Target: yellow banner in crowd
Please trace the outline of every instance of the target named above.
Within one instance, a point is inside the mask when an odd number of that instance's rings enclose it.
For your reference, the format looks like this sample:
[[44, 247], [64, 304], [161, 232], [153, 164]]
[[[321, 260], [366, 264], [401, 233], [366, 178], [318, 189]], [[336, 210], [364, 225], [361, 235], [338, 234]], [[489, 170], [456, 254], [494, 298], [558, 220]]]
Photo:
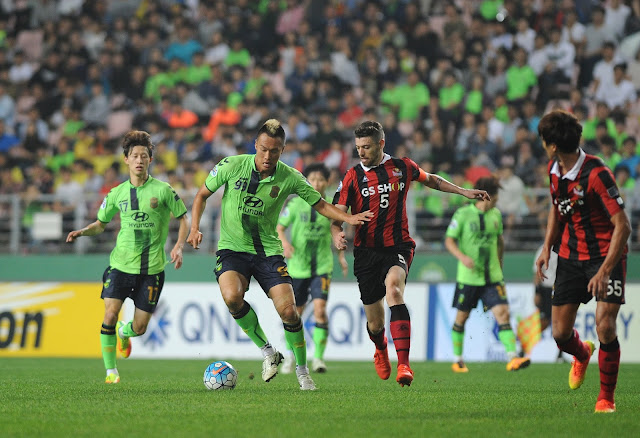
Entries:
[[100, 283], [63, 283], [17, 282], [15, 283], [0, 283], [0, 357], [101, 357], [99, 334], [104, 314], [104, 306], [100, 296]]

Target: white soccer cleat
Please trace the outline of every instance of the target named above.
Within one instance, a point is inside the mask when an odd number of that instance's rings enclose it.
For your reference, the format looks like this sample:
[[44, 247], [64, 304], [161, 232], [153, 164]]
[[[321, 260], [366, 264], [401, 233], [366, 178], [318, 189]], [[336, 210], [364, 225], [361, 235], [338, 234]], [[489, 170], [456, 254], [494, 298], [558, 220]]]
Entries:
[[265, 382], [269, 382], [272, 378], [276, 376], [278, 372], [278, 366], [282, 361], [284, 357], [280, 352], [276, 351], [273, 354], [266, 356], [263, 362], [262, 377]]
[[316, 387], [314, 382], [308, 373], [303, 373], [305, 374], [298, 374], [297, 377], [300, 386], [300, 390], [316, 390]]
[[292, 374], [295, 368], [295, 359], [293, 355], [294, 354], [290, 354], [286, 356], [285, 357], [280, 370], [283, 374]]
[[326, 373], [327, 371], [327, 367], [325, 363], [322, 359], [318, 358], [313, 358], [312, 363], [312, 368], [313, 372], [322, 373]]

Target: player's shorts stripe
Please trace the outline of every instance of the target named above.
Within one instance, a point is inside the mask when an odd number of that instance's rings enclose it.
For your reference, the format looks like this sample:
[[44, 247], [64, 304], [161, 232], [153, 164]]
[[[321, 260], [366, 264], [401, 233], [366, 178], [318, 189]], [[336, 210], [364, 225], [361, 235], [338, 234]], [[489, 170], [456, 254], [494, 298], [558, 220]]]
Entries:
[[[311, 246], [310, 251], [311, 251], [310, 262], [311, 277], [317, 276], [317, 260], [318, 244], [314, 242], [310, 241], [307, 244]], [[312, 229], [317, 219], [317, 211], [313, 208], [311, 209], [310, 220], [311, 225]]]
[[[379, 202], [380, 207], [378, 213], [375, 224], [374, 235], [374, 247], [385, 247], [384, 236], [385, 227], [387, 223], [387, 218], [389, 211], [389, 206], [392, 202], [393, 191], [385, 194], [388, 196], [387, 203], [387, 208], [382, 208], [382, 199], [383, 194], [379, 193], [378, 195], [380, 199]], [[378, 166], [373, 169], [377, 176], [378, 184], [381, 185], [388, 183], [390, 179], [387, 170], [385, 166]]]
[[[480, 250], [480, 255], [484, 260], [484, 270], [485, 284], [491, 284], [490, 277], [490, 258], [489, 249], [487, 248], [480, 247], [479, 252]], [[486, 229], [484, 214], [478, 212], [479, 222], [479, 230], [481, 235], [484, 236]]]
[[[366, 211], [370, 209], [369, 197], [362, 196], [362, 192], [364, 188], [368, 188], [368, 185], [363, 180], [365, 176], [365, 172], [360, 165], [356, 165], [354, 168], [356, 175], [356, 181], [358, 188], [358, 196], [362, 201], [362, 206], [361, 211]], [[367, 246], [367, 239], [369, 222], [363, 222], [365, 223], [359, 226], [359, 240], [361, 246]]]
[[139, 203], [137, 195], [137, 191], [135, 187], [131, 187], [133, 188], [130, 188], [130, 194], [131, 210], [139, 210]]
[[407, 166], [404, 160], [400, 159], [394, 159], [393, 161], [396, 167], [400, 169], [403, 174], [403, 179], [400, 181], [404, 183], [405, 189], [398, 193], [396, 205], [395, 218], [395, 225], [393, 231], [393, 244], [398, 245], [403, 242], [402, 227], [405, 204], [405, 197], [404, 195], [409, 186], [410, 182]]

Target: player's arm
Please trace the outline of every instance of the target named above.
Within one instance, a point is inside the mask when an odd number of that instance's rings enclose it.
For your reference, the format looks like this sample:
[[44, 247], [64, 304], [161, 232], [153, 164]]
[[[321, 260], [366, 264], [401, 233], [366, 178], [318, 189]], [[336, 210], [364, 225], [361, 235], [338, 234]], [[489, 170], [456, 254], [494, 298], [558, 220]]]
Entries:
[[475, 265], [473, 259], [463, 253], [460, 249], [456, 241], [453, 237], [447, 236], [445, 239], [445, 246], [448, 251], [466, 267], [470, 269], [473, 269]]
[[106, 224], [100, 221], [101, 220], [96, 220], [96, 221], [79, 230], [75, 230], [70, 232], [67, 237], [66, 240], [67, 243], [73, 242], [77, 238], [83, 236], [95, 236], [105, 231]]
[[606, 298], [608, 287], [609, 277], [613, 269], [618, 263], [623, 253], [627, 241], [631, 233], [631, 227], [627, 216], [623, 210], [619, 210], [615, 215], [611, 217], [611, 221], [614, 227], [609, 250], [605, 259], [595, 276], [592, 277], [588, 284], [588, 291], [594, 296], [601, 299]]
[[537, 275], [540, 280], [543, 280], [547, 278], [543, 271], [543, 265], [544, 267], [544, 271], [548, 270], [550, 254], [552, 246], [559, 238], [561, 231], [560, 224], [553, 203], [552, 203], [549, 211], [545, 236], [545, 238], [541, 254], [536, 261], [537, 271]]
[[182, 265], [183, 261], [183, 249], [189, 228], [186, 212], [182, 217], [179, 218], [180, 223], [179, 227], [178, 236], [177, 240], [170, 254], [171, 258], [171, 263], [174, 263], [175, 269], [179, 269]]
[[338, 259], [342, 269], [343, 277], [346, 277], [348, 273], [348, 264], [346, 259], [345, 252], [344, 250], [338, 250]]
[[484, 200], [490, 200], [490, 197], [486, 191], [473, 189], [468, 189], [462, 188], [437, 175], [426, 173], [423, 169], [419, 169], [420, 174], [418, 180], [420, 182], [427, 187], [444, 192], [458, 194], [464, 196], [469, 199]]
[[352, 225], [361, 225], [365, 222], [369, 222], [373, 216], [373, 213], [369, 210], [353, 215], [346, 213], [346, 206], [344, 210], [338, 208], [322, 199], [312, 206], [318, 213], [326, 217], [335, 221], [346, 222]]
[[499, 259], [500, 267], [503, 268], [504, 262], [504, 247], [505, 247], [504, 243], [504, 239], [503, 235], [499, 235], [497, 241], [497, 247], [498, 251], [497, 252]]
[[[342, 251], [346, 250], [346, 240], [344, 231], [342, 227], [343, 221], [341, 220], [333, 220], [331, 224], [331, 230], [333, 243], [337, 250]], [[336, 204], [335, 207], [346, 214], [347, 206], [338, 204]]]
[[283, 224], [278, 224], [276, 229], [278, 236], [282, 243], [284, 252], [284, 257], [288, 259], [292, 257], [294, 252], [294, 248], [288, 240], [285, 232], [286, 228]]
[[193, 202], [191, 215], [192, 217], [192, 222], [190, 232], [187, 241], [193, 248], [198, 249], [202, 239], [202, 234], [199, 229], [201, 218], [206, 206], [206, 200], [213, 194], [204, 183], [196, 195]]

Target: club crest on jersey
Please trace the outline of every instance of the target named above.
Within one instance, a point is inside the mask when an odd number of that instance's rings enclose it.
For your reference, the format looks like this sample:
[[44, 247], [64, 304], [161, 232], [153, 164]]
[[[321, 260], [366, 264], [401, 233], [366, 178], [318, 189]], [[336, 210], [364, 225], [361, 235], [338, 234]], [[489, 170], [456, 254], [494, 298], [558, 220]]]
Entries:
[[210, 176], [213, 177], [215, 177], [217, 175], [218, 171], [218, 167], [216, 164], [210, 172]]
[[279, 186], [273, 186], [270, 193], [270, 197], [275, 198], [277, 198], [278, 194], [279, 194], [280, 188]]
[[150, 200], [150, 206], [152, 209], [156, 209], [158, 207], [159, 203], [158, 198], [152, 197]]
[[396, 177], [402, 177], [403, 175], [402, 171], [399, 169], [398, 168], [394, 168], [392, 171], [392, 175]]
[[574, 186], [573, 193], [576, 195], [580, 197], [584, 197], [584, 190], [581, 185], [577, 185], [575, 188]]

